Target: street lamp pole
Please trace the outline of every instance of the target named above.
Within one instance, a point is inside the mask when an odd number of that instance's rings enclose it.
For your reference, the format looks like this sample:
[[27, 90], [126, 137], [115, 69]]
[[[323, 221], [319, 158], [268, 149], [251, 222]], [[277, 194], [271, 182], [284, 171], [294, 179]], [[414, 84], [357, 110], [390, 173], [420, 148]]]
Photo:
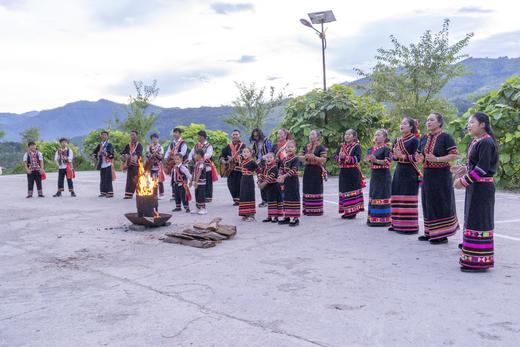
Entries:
[[[309, 13], [308, 15], [311, 21], [311, 22], [305, 19], [300, 19], [300, 22], [304, 25], [312, 29], [317, 33], [321, 40], [322, 46], [322, 55], [323, 89], [325, 92], [326, 88], [326, 70], [325, 55], [325, 51], [327, 47], [326, 35], [324, 27], [325, 23], [336, 21], [335, 17], [332, 11], [328, 10], [330, 11], [325, 11]], [[315, 28], [312, 24], [320, 24], [321, 28], [321, 31]]]
[[322, 46], [322, 59], [323, 79], [323, 88], [324, 92], [327, 88], [326, 87], [326, 72], [325, 57], [326, 41], [324, 29], [324, 24], [322, 20], [321, 25], [321, 31], [320, 35]]

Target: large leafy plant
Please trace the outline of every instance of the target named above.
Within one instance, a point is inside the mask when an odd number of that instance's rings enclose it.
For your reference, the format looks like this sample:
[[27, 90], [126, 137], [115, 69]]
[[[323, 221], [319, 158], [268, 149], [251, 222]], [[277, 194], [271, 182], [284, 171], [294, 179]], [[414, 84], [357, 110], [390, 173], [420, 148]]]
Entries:
[[465, 154], [471, 140], [465, 129], [469, 117], [476, 112], [484, 112], [490, 117], [490, 121], [499, 145], [499, 154], [500, 164], [495, 178], [502, 187], [510, 189], [520, 189], [520, 80], [520, 75], [512, 77], [502, 84], [499, 89], [491, 92], [479, 99], [474, 106], [467, 111], [464, 115], [451, 123], [449, 129], [453, 134], [461, 140], [459, 147]]
[[[319, 129], [322, 134], [322, 142], [329, 150], [329, 156], [332, 156], [338, 145], [342, 142], [344, 132], [351, 128], [357, 131], [360, 140], [364, 148], [371, 145], [374, 133], [377, 129], [387, 125], [382, 104], [373, 102], [366, 96], [357, 96], [349, 86], [335, 85], [325, 91], [316, 89], [302, 96], [297, 97], [289, 101], [284, 110], [284, 118], [281, 126], [288, 129], [294, 136], [300, 148], [307, 143], [307, 137], [312, 129]], [[330, 159], [326, 168], [331, 172], [335, 172], [334, 165]]]

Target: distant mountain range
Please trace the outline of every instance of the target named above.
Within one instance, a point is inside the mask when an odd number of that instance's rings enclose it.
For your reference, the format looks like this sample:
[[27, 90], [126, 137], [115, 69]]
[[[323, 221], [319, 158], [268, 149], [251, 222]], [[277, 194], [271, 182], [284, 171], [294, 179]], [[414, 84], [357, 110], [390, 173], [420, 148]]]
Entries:
[[[20, 132], [30, 127], [39, 127], [42, 140], [53, 140], [63, 136], [79, 140], [91, 131], [105, 126], [107, 122], [114, 119], [114, 113], [124, 119], [125, 111], [125, 105], [102, 99], [97, 101], [78, 101], [50, 110], [26, 112], [22, 114], [0, 113], [0, 129], [7, 133], [2, 141], [20, 141]], [[505, 57], [496, 59], [486, 58], [468, 58], [458, 64], [464, 65], [469, 74], [452, 80], [442, 90], [441, 95], [446, 97], [456, 105], [461, 113], [471, 106], [477, 97], [499, 87], [499, 85], [512, 75], [520, 74], [520, 58], [509, 58]], [[225, 123], [224, 119], [233, 112], [233, 108], [229, 106], [189, 108], [165, 108], [157, 106], [152, 107], [161, 113], [154, 127], [164, 136], [176, 125], [188, 125], [192, 123], [204, 123], [208, 129], [216, 130], [231, 131], [232, 127]], [[270, 118], [265, 130], [269, 130], [277, 125], [280, 120], [281, 111], [277, 111]], [[347, 84], [364, 83], [361, 79]]]
[[[0, 127], [6, 134], [3, 140], [12, 141], [18, 141], [20, 137], [19, 133], [30, 127], [39, 127], [42, 140], [52, 140], [63, 136], [71, 138], [82, 137], [93, 130], [105, 127], [108, 122], [116, 115], [124, 120], [126, 113], [125, 105], [103, 99], [96, 101], [79, 101], [70, 103], [54, 109], [37, 112], [31, 112], [20, 114], [0, 113]], [[229, 106], [190, 108], [164, 108], [152, 105], [149, 109], [160, 113], [155, 125], [156, 130], [163, 134], [168, 134], [172, 127], [179, 125], [188, 125], [192, 123], [204, 123], [210, 129], [221, 129], [227, 131], [232, 129], [222, 120], [232, 112], [233, 108]]]

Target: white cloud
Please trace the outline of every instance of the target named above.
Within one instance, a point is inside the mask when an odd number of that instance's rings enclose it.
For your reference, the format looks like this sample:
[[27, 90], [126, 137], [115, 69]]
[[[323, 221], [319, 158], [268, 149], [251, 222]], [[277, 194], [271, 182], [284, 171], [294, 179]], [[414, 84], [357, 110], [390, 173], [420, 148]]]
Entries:
[[[306, 0], [298, 1], [176, 1], [156, 0], [144, 2], [135, 0], [104, 1], [100, 0], [41, 1], [33, 0], [20, 1], [0, 0], [0, 45], [2, 49], [0, 56], [0, 112], [18, 112], [55, 107], [79, 99], [95, 100], [101, 98], [124, 102], [131, 91], [133, 79], [157, 80], [161, 91], [156, 103], [166, 107], [179, 107], [228, 104], [236, 95], [235, 81], [255, 81], [260, 85], [288, 86], [287, 92], [297, 95], [321, 85], [321, 42], [313, 32], [299, 23], [299, 19], [316, 10], [333, 9], [338, 21], [328, 25], [327, 75], [329, 84], [354, 78], [352, 68], [369, 65], [377, 47], [386, 45], [388, 35], [393, 34], [406, 40], [415, 38], [428, 28], [439, 29], [443, 17], [452, 17], [452, 32], [455, 40], [468, 31], [475, 31], [474, 45], [467, 50], [473, 55], [499, 53], [502, 49], [511, 51], [513, 35], [505, 33], [520, 31], [520, 24], [515, 18], [520, 6], [513, 2], [453, 1], [442, 0], [429, 4], [427, 10], [417, 2], [401, 0], [390, 2], [361, 2], [327, 1], [317, 6], [315, 1]], [[494, 50], [481, 43], [489, 41], [500, 37]]]

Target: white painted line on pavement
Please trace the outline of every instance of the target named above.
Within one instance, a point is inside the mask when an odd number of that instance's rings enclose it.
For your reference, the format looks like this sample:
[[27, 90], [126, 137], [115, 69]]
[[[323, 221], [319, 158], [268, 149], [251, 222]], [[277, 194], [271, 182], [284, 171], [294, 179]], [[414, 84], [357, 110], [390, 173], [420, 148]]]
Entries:
[[[496, 233], [494, 233], [494, 236], [506, 239], [520, 242], [520, 238]], [[505, 220], [495, 221], [495, 224], [503, 224], [507, 223], [520, 222], [520, 219], [515, 219], [511, 220]], [[326, 200], [323, 200], [324, 202], [338, 206], [338, 202]], [[423, 222], [423, 219], [422, 218], [418, 221]]]
[[501, 234], [499, 234], [495, 233], [494, 236], [501, 238], [517, 241], [519, 241], [520, 243], [520, 238], [509, 236]]
[[495, 224], [502, 224], [509, 223], [520, 222], [520, 219], [514, 219], [510, 220], [503, 220], [495, 221]]

